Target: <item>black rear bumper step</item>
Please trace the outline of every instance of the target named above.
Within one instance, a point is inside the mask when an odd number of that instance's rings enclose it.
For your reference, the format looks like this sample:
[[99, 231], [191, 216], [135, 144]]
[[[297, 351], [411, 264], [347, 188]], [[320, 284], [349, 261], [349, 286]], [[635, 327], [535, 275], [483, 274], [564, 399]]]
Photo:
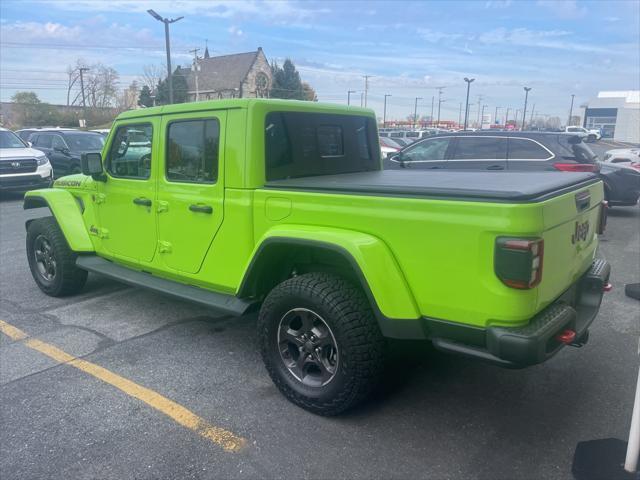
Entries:
[[178, 298], [206, 306], [228, 315], [239, 316], [248, 312], [255, 303], [241, 299], [235, 296], [214, 292], [197, 287], [180, 283], [155, 276], [150, 273], [134, 270], [94, 255], [87, 256], [79, 256], [76, 261], [77, 266], [82, 269], [105, 276], [130, 285], [143, 287], [153, 290]]

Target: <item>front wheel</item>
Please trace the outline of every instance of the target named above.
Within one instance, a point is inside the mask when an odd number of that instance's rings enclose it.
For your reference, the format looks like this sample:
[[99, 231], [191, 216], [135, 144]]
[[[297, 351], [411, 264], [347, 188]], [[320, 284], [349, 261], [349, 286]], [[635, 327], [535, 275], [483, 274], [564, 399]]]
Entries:
[[65, 238], [56, 221], [53, 217], [47, 217], [34, 220], [28, 224], [26, 246], [29, 266], [33, 277], [39, 288], [48, 295], [56, 297], [68, 295], [79, 292], [83, 287], [87, 278], [87, 272], [76, 267], [75, 262], [77, 255], [69, 247]]
[[354, 406], [366, 398], [379, 380], [383, 364], [384, 341], [368, 301], [362, 290], [340, 277], [325, 273], [309, 273], [286, 280], [271, 291], [262, 306], [258, 321], [258, 334], [263, 360], [272, 379], [281, 392], [293, 403], [314, 413], [324, 415], [336, 415]]

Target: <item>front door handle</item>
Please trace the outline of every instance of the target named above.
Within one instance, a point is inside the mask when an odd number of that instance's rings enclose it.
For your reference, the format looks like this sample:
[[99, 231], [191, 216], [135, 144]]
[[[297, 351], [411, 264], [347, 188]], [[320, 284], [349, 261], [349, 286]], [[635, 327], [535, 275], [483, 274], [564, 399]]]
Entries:
[[152, 205], [152, 201], [149, 199], [143, 197], [133, 198], [133, 203], [137, 205], [145, 206], [149, 207]]
[[213, 209], [212, 207], [208, 205], [203, 205], [193, 204], [189, 206], [189, 210], [193, 212], [211, 214], [213, 213]]
[[501, 165], [491, 165], [486, 168], [488, 170], [504, 170], [504, 167]]

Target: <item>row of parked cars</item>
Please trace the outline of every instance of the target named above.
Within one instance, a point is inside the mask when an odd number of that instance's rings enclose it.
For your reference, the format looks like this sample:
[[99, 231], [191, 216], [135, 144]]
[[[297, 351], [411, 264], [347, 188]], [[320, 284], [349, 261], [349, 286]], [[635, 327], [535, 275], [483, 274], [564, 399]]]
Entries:
[[0, 190], [25, 190], [49, 186], [55, 178], [62, 176], [81, 172], [81, 154], [89, 152], [100, 152], [104, 144], [105, 136], [103, 132], [58, 128], [36, 128], [19, 130], [14, 132], [0, 127]]
[[442, 132], [402, 145], [389, 136], [381, 136], [380, 141], [386, 168], [393, 169], [409, 168], [435, 170], [439, 169], [473, 171], [543, 171], [592, 172], [603, 180], [606, 198], [611, 206], [627, 206], [636, 205], [640, 196], [640, 149], [620, 149], [608, 151], [602, 162], [586, 143], [591, 140], [583, 133], [549, 132], [467, 131], [454, 132]]

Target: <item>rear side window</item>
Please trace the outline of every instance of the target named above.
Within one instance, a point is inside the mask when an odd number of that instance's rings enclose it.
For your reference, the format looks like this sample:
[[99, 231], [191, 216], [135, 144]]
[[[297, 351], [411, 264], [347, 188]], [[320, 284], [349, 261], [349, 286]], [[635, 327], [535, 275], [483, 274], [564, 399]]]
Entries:
[[516, 160], [521, 159], [526, 160], [530, 159], [533, 160], [547, 160], [553, 157], [552, 153], [540, 144], [530, 139], [525, 139], [509, 138], [509, 160]]
[[107, 159], [106, 166], [107, 171], [114, 177], [137, 179], [149, 179], [151, 167], [152, 139], [153, 130], [151, 124], [137, 124], [133, 125], [119, 126], [113, 139]]
[[294, 112], [272, 112], [267, 115], [265, 125], [265, 167], [267, 180], [368, 171], [380, 169], [379, 151], [377, 147], [376, 126], [372, 118], [361, 116], [321, 114]]
[[455, 150], [452, 156], [451, 160], [502, 160], [506, 159], [506, 138], [498, 137], [470, 137], [462, 136], [457, 138]]
[[219, 141], [220, 136], [219, 123], [217, 119], [179, 121], [170, 123], [168, 129], [168, 140], [166, 158], [166, 176], [167, 180], [175, 182], [202, 183], [216, 183], [218, 176], [218, 163]]

